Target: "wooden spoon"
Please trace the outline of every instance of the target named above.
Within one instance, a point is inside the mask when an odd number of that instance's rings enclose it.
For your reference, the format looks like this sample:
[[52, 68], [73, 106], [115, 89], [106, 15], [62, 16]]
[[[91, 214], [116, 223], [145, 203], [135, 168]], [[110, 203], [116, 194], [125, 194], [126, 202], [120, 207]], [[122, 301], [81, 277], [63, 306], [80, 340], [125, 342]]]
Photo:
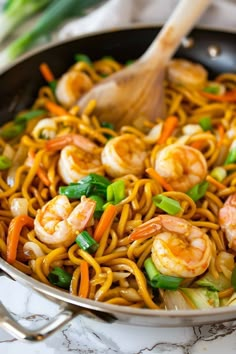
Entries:
[[78, 103], [81, 108], [84, 108], [90, 100], [96, 99], [96, 106], [95, 113], [100, 121], [112, 122], [118, 128], [124, 125], [131, 125], [143, 129], [143, 119], [155, 120], [155, 118], [164, 116], [164, 94], [163, 83], [166, 65], [177, 49], [182, 39], [192, 28], [206, 8], [210, 4], [211, 0], [181, 0], [165, 25], [159, 33], [145, 53], [133, 64], [112, 75], [95, 86], [87, 93], [82, 96]]

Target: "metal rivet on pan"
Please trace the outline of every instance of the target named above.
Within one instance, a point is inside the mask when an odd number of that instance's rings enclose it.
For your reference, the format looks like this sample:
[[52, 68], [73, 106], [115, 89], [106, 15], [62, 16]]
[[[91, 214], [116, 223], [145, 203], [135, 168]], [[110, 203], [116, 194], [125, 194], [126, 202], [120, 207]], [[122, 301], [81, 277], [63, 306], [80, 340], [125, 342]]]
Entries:
[[192, 48], [194, 45], [194, 39], [191, 37], [184, 37], [181, 42], [183, 47], [186, 48]]
[[208, 53], [210, 57], [214, 58], [220, 55], [221, 51], [220, 47], [216, 45], [210, 45], [207, 49]]

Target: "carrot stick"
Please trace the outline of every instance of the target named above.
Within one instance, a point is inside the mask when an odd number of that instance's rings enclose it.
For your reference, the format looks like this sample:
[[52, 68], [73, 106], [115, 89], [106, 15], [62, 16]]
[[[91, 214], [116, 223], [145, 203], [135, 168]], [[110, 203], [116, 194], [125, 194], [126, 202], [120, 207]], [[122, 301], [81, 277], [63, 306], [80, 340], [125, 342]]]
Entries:
[[211, 100], [213, 100], [223, 102], [236, 102], [236, 90], [232, 90], [232, 91], [227, 92], [223, 95], [214, 94], [202, 91], [199, 91], [201, 95]]
[[172, 186], [167, 182], [166, 181], [163, 177], [158, 174], [154, 169], [150, 167], [151, 168], [147, 168], [146, 171], [150, 177], [157, 181], [164, 189], [168, 191], [172, 191], [174, 190]]
[[209, 174], [206, 178], [207, 181], [215, 186], [219, 189], [225, 189], [226, 187], [226, 186], [218, 181], [211, 176]]
[[105, 231], [110, 228], [111, 225], [115, 217], [117, 212], [117, 208], [112, 204], [109, 204], [103, 213], [98, 223], [94, 233], [94, 239], [98, 242], [100, 241]]
[[189, 145], [192, 147], [196, 149], [200, 150], [204, 147], [205, 143], [205, 140], [197, 140], [193, 142]]
[[44, 104], [46, 109], [51, 113], [57, 116], [68, 115], [69, 113], [64, 108], [53, 102], [48, 100], [48, 101], [44, 102], [46, 103]]
[[172, 134], [175, 129], [178, 125], [178, 121], [177, 117], [173, 116], [170, 116], [165, 120], [162, 132], [160, 138], [158, 140], [158, 144], [164, 144], [166, 141]]
[[81, 263], [80, 268], [81, 272], [81, 276], [80, 283], [79, 292], [78, 294], [80, 297], [87, 298], [89, 290], [89, 268], [88, 261], [87, 263], [84, 259]]
[[52, 72], [47, 63], [42, 63], [39, 68], [41, 73], [45, 80], [49, 83], [55, 80], [55, 78]]
[[[42, 167], [39, 166], [37, 172], [37, 174], [39, 178], [43, 183], [44, 185], [49, 186], [51, 185], [49, 184], [51, 184], [45, 171]], [[33, 162], [35, 155], [34, 151], [31, 149], [29, 149], [28, 153], [29, 163], [32, 164], [33, 164]]]
[[23, 227], [26, 226], [33, 228], [34, 226], [34, 221], [32, 218], [27, 215], [20, 215], [15, 217], [11, 220], [11, 221], [9, 226], [7, 240], [7, 261], [12, 264], [16, 259], [17, 250], [20, 234]]
[[225, 134], [225, 130], [223, 125], [221, 124], [218, 125], [218, 129], [219, 137], [218, 146], [221, 146], [223, 143], [224, 136]]

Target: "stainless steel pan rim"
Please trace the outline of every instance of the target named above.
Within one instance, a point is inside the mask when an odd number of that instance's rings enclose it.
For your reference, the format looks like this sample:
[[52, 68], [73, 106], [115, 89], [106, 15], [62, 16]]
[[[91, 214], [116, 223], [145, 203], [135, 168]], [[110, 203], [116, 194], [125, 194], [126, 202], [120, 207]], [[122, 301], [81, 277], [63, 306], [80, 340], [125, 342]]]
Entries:
[[[59, 328], [64, 325], [74, 317], [80, 314], [108, 322], [112, 322], [117, 321], [121, 323], [134, 325], [158, 327], [178, 327], [199, 325], [219, 322], [236, 320], [236, 307], [224, 307], [202, 310], [157, 310], [132, 308], [103, 303], [92, 300], [79, 298], [64, 291], [42, 283], [21, 272], [9, 264], [0, 257], [0, 269], [12, 278], [22, 284], [33, 289], [40, 294], [61, 304], [62, 308], [62, 312], [46, 326], [36, 331], [32, 331], [26, 330], [17, 324], [8, 311], [0, 304], [0, 326], [10, 332], [16, 337], [21, 339], [34, 341], [41, 340], [53, 333]], [[76, 42], [78, 40], [100, 35], [131, 30], [153, 30], [158, 31], [159, 27], [155, 24], [134, 24], [136, 25], [121, 27], [116, 29], [97, 32], [75, 37], [45, 45], [26, 54], [4, 69], [0, 74], [5, 75], [13, 68], [19, 64], [23, 65], [25, 61], [49, 49], [57, 48], [58, 46]], [[196, 30], [206, 30], [210, 33], [219, 32], [232, 34], [236, 33], [235, 29], [229, 30], [225, 30], [202, 27], [197, 27]]]

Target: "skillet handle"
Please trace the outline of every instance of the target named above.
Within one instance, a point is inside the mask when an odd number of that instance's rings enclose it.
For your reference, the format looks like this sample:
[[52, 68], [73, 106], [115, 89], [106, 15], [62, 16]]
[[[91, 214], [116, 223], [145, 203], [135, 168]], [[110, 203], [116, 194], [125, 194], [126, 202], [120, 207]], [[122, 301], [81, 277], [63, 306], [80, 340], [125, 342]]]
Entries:
[[[88, 310], [79, 306], [72, 305], [64, 302], [60, 303], [61, 311], [52, 319], [45, 325], [39, 328], [34, 330], [30, 330], [19, 324], [10, 313], [2, 303], [0, 300], [0, 327], [17, 339], [22, 341], [35, 342], [41, 341], [45, 339], [56, 332], [70, 321], [76, 316], [81, 315], [100, 321], [108, 323], [116, 322], [116, 318], [114, 316], [95, 310]], [[9, 275], [0, 269], [0, 276], [9, 276]], [[37, 292], [38, 295], [45, 297], [42, 293]], [[51, 297], [47, 296], [47, 301]], [[51, 300], [55, 302], [55, 298]]]
[[66, 306], [63, 310], [56, 315], [51, 321], [44, 326], [38, 329], [34, 330], [30, 330], [20, 325], [16, 321], [11, 315], [4, 305], [0, 301], [0, 326], [14, 337], [23, 341], [34, 341], [32, 342], [40, 341], [45, 339], [49, 336], [54, 333], [66, 324], [75, 317], [78, 313], [72, 309]]

